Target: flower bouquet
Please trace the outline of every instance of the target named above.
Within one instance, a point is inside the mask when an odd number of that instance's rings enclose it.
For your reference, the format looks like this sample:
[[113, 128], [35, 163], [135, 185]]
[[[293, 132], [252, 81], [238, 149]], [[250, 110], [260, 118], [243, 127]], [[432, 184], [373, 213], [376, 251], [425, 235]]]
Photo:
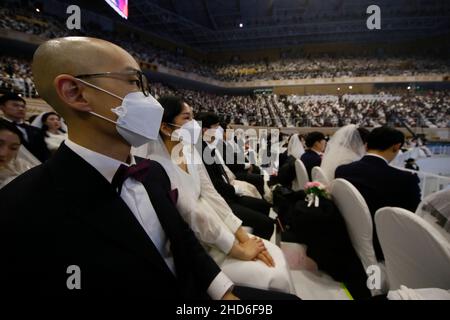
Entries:
[[308, 202], [308, 207], [311, 207], [314, 203], [314, 208], [319, 206], [320, 197], [326, 198], [329, 199], [330, 197], [325, 187], [322, 183], [315, 181], [312, 182], [307, 182], [304, 188], [304, 193], [305, 191], [306, 195], [305, 201]]

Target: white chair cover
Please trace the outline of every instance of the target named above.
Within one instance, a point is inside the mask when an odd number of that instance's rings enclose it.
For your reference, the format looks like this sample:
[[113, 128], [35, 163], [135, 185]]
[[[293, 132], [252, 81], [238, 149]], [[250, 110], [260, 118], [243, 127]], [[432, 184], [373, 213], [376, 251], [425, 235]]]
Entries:
[[378, 210], [375, 216], [375, 220], [378, 235], [383, 251], [385, 257], [387, 273], [389, 280], [391, 289], [395, 290], [400, 288], [400, 284], [412, 288], [433, 288], [450, 289], [450, 249], [446, 240], [427, 222], [420, 217], [409, 211], [401, 208], [386, 207]]
[[312, 168], [311, 176], [313, 181], [317, 181], [321, 183], [326, 186], [328, 186], [330, 182], [328, 178], [325, 174], [321, 167], [316, 166]]
[[294, 180], [292, 184], [292, 190], [296, 191], [303, 190], [306, 183], [309, 182], [309, 177], [306, 169], [302, 161], [296, 158], [295, 163], [295, 167], [296, 177]]
[[379, 294], [386, 289], [384, 269], [384, 265], [377, 261], [373, 245], [373, 224], [369, 209], [364, 199], [360, 193], [351, 183], [344, 179], [338, 179], [332, 180], [331, 187], [331, 193], [333, 200], [343, 217], [353, 246], [362, 263], [365, 270], [367, 271], [369, 266], [379, 266], [381, 273], [381, 290], [375, 289], [371, 291], [373, 295]]
[[400, 289], [398, 290], [389, 291], [387, 298], [390, 300], [450, 300], [450, 290], [445, 290], [436, 288], [432, 288], [412, 289], [402, 285]]
[[450, 188], [449, 188], [431, 194], [425, 197], [419, 205], [415, 213], [417, 215], [421, 217], [426, 221], [430, 223], [434, 228], [446, 238], [450, 246]]

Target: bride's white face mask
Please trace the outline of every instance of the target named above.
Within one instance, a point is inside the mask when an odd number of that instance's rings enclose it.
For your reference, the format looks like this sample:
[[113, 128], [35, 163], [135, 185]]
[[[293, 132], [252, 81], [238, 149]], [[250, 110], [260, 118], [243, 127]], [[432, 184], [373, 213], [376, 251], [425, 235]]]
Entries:
[[146, 96], [141, 92], [130, 92], [123, 98], [108, 91], [78, 78], [77, 80], [91, 87], [106, 93], [121, 100], [123, 104], [110, 110], [118, 116], [117, 122], [112, 120], [94, 112], [90, 112], [90, 114], [115, 124], [118, 132], [127, 142], [134, 147], [138, 147], [152, 140], [156, 140], [158, 136], [161, 122], [164, 110], [157, 100], [150, 95]]
[[197, 121], [195, 120], [191, 120], [180, 126], [175, 124], [169, 123], [172, 126], [178, 127], [179, 129], [174, 130], [171, 135], [173, 140], [177, 141], [181, 141], [183, 144], [188, 145], [193, 145], [197, 143], [201, 133], [201, 128]]

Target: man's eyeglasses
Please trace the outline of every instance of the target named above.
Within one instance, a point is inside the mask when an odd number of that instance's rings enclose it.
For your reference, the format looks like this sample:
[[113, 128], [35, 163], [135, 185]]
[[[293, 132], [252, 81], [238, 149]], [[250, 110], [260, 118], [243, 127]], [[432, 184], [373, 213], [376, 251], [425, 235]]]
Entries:
[[[134, 84], [142, 91], [145, 96], [149, 96], [150, 95], [148, 79], [144, 73], [138, 70], [129, 70], [131, 71], [117, 72], [109, 72], [90, 74], [83, 74], [75, 76], [75, 78], [83, 79], [84, 78], [103, 77], [116, 78], [116, 79], [130, 82]], [[124, 77], [129, 77], [127, 78]]]

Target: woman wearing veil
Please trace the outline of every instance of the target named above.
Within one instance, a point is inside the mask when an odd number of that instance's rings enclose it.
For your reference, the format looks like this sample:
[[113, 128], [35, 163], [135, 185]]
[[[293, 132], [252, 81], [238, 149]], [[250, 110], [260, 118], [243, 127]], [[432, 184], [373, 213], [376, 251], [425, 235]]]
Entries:
[[163, 166], [171, 181], [172, 187], [178, 189], [178, 195], [177, 207], [183, 217], [212, 257], [232, 281], [236, 284], [291, 293], [295, 292], [287, 265], [282, 252], [278, 247], [271, 243], [248, 234], [241, 225], [241, 221], [235, 216], [225, 201], [214, 188], [201, 159], [194, 146], [201, 134], [201, 127], [193, 118], [192, 109], [178, 97], [164, 97], [159, 100], [164, 109], [159, 139], [135, 150], [133, 154], [150, 158], [158, 162]]
[[292, 156], [296, 159], [300, 159], [300, 158], [305, 152], [304, 146], [303, 145], [298, 134], [293, 134], [289, 140], [288, 144], [287, 151], [288, 156]]
[[354, 124], [350, 124], [339, 129], [331, 138], [327, 145], [321, 164], [321, 168], [327, 177], [329, 181], [333, 180], [335, 177], [335, 171], [338, 166], [350, 163], [361, 159], [366, 154], [366, 142], [369, 131]]
[[21, 174], [30, 169], [40, 164], [40, 163], [27, 149], [22, 146], [23, 137], [21, 132], [14, 126], [5, 121], [0, 121], [0, 189]]
[[48, 149], [53, 153], [56, 151], [64, 140], [67, 139], [67, 127], [63, 119], [57, 113], [53, 112], [44, 112], [39, 115], [33, 120], [32, 125], [41, 129], [44, 135], [46, 144]]

